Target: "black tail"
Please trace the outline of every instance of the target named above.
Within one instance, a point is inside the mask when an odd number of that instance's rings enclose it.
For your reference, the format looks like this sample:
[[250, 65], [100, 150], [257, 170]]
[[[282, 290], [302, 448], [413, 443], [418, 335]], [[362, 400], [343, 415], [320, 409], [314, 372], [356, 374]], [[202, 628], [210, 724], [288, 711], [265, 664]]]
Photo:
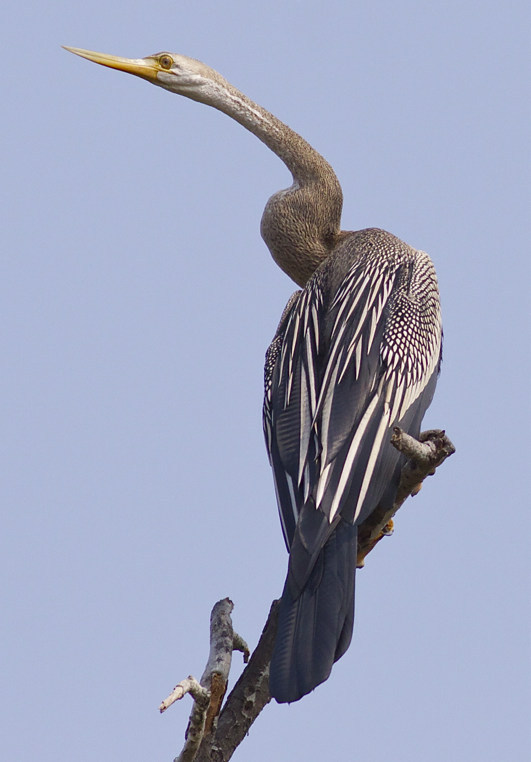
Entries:
[[351, 641], [354, 616], [354, 586], [357, 551], [357, 528], [341, 520], [320, 553], [304, 589], [297, 597], [290, 591], [290, 572], [287, 579], [280, 604], [277, 635], [270, 670], [270, 693], [280, 703], [297, 701], [329, 677], [332, 666], [346, 651]]

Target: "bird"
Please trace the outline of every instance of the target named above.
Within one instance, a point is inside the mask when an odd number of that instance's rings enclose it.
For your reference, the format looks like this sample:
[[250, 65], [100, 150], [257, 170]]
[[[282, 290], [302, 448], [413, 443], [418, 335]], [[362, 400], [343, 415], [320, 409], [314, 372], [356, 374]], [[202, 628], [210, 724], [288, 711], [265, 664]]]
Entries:
[[93, 62], [138, 76], [169, 91], [220, 110], [251, 132], [282, 160], [292, 175], [292, 184], [269, 198], [261, 220], [261, 234], [276, 264], [299, 286], [288, 302], [265, 358], [263, 425], [285, 543], [289, 552], [288, 571], [279, 606], [277, 634], [270, 666], [269, 690], [278, 703], [296, 702], [329, 678], [334, 663], [346, 652], [352, 639], [358, 528], [378, 507], [392, 508], [404, 458], [389, 442], [395, 425], [416, 437], [434, 393], [442, 357], [442, 323], [437, 275], [430, 257], [380, 228], [341, 231], [342, 189], [332, 166], [298, 134], [227, 81], [218, 72], [198, 60], [166, 51], [135, 60], [65, 46], [69, 51]]

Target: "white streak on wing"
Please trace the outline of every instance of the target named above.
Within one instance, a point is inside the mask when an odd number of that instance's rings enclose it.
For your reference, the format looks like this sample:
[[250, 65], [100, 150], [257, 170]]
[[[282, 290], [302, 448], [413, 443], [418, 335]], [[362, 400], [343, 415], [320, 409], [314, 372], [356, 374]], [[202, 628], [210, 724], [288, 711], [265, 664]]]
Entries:
[[265, 428], [266, 447], [269, 461], [272, 466], [272, 459], [271, 455], [272, 445], [272, 432], [269, 417], [265, 418], [264, 430]]
[[382, 289], [379, 294], [377, 308], [379, 312], [383, 309], [383, 307], [386, 302], [391, 288], [394, 282], [394, 278], [385, 282]]
[[[283, 379], [284, 375], [284, 369], [287, 352], [286, 353], [285, 343], [283, 343], [280, 356], [279, 373], [279, 380]], [[287, 406], [289, 399], [289, 394], [287, 385], [286, 384], [285, 398], [284, 402], [284, 406]]]
[[[365, 329], [365, 321], [372, 306], [371, 319], [368, 341], [366, 347], [366, 355], [370, 354], [377, 326], [381, 317], [384, 306], [393, 283], [394, 279], [385, 282], [384, 291], [384, 298], [382, 298], [382, 293], [379, 289], [384, 276], [382, 275], [378, 280], [376, 286], [371, 291], [366, 303], [364, 311], [357, 325], [355, 333], [351, 340], [339, 380], [340, 383], [351, 360], [353, 352], [356, 351], [356, 361], [357, 365], [356, 374], [357, 379], [359, 375], [360, 363], [358, 363], [358, 354], [361, 361], [361, 351], [362, 339], [359, 338], [360, 332]], [[378, 304], [374, 305], [377, 295], [379, 295]]]
[[306, 463], [304, 474], [303, 484], [304, 488], [304, 503], [306, 503], [308, 499], [310, 491], [310, 472], [309, 465], [310, 464]]
[[371, 315], [371, 322], [369, 336], [367, 346], [367, 355], [371, 354], [370, 353], [376, 329], [382, 311], [378, 312], [376, 307], [373, 307]]
[[390, 414], [390, 405], [391, 389], [388, 385], [384, 406], [384, 412], [377, 430], [366, 467], [355, 510], [354, 520], [356, 520], [360, 512], [371, 481], [378, 456], [381, 450], [385, 435], [389, 428]]
[[322, 446], [321, 459], [321, 463], [326, 463], [328, 458], [328, 447], [330, 418], [330, 413], [333, 402], [334, 393], [334, 389], [339, 368], [336, 362], [331, 376], [328, 393], [326, 394], [321, 415], [321, 442]]
[[360, 337], [360, 332], [363, 327], [360, 323], [357, 327], [355, 334], [348, 347], [348, 349], [344, 359], [342, 362], [342, 369], [341, 374], [338, 380], [338, 384], [342, 380], [349, 366], [353, 352], [357, 351], [357, 347], [362, 345], [363, 341], [363, 337]]
[[[365, 269], [354, 266], [349, 271], [345, 277], [341, 287], [339, 288], [330, 305], [330, 309], [334, 309], [341, 302], [343, 302], [345, 296], [348, 292], [352, 292], [356, 290], [365, 276]], [[344, 309], [343, 305], [340, 309]]]
[[284, 367], [286, 359], [287, 354], [286, 347], [286, 337], [288, 334], [291, 323], [293, 319], [293, 314], [289, 319], [283, 339], [281, 348], [280, 352], [279, 365], [279, 378], [282, 378], [284, 373]]
[[[357, 295], [355, 299], [351, 302], [349, 311], [348, 312], [344, 319], [344, 323], [348, 323], [359, 302], [361, 298], [365, 293], [365, 282], [363, 288]], [[372, 302], [368, 297], [363, 306], [363, 313], [359, 318], [357, 322], [358, 330], [360, 326], [363, 326]]]
[[306, 352], [309, 376], [308, 383], [308, 387], [310, 402], [310, 416], [312, 419], [315, 414], [316, 402], [316, 384], [313, 359], [315, 358], [312, 349], [311, 335], [307, 333], [306, 338]]
[[367, 302], [369, 306], [373, 304], [376, 298], [380, 293], [380, 289], [385, 273], [381, 273], [372, 284]]
[[323, 376], [321, 384], [321, 388], [319, 398], [316, 407], [316, 412], [321, 407], [323, 400], [327, 396], [330, 383], [330, 374], [335, 372], [335, 377], [337, 377], [338, 362], [336, 360], [336, 356], [341, 348], [341, 338], [346, 328], [346, 322], [341, 327], [338, 335], [335, 339], [333, 344], [331, 350]]
[[395, 388], [391, 413], [390, 418], [391, 421], [396, 422], [400, 420], [399, 413], [402, 406], [403, 401], [405, 392], [405, 387], [402, 378], [399, 383], [395, 376], [394, 382]]
[[[384, 276], [382, 275], [378, 281], [378, 297], [377, 304], [373, 306], [371, 317], [371, 323], [368, 342], [367, 345], [367, 355], [370, 354], [376, 328], [382, 316], [382, 313], [395, 280], [394, 276], [383, 282], [383, 288], [380, 289]], [[371, 301], [371, 305], [374, 300], [374, 295]]]
[[397, 352], [395, 350], [392, 356], [392, 360], [390, 366], [391, 370], [395, 371], [398, 365], [400, 358]]
[[356, 381], [359, 377], [361, 368], [362, 344], [362, 342], [358, 342], [356, 346], [355, 363], [355, 373]]
[[287, 529], [284, 517], [284, 512], [283, 512], [279, 493], [276, 479], [274, 479], [274, 484], [277, 502], [283, 535], [286, 543], [289, 547], [289, 541]]
[[[338, 311], [332, 331], [333, 336], [341, 321], [342, 326], [347, 322], [352, 314], [365, 291], [367, 285], [370, 281], [370, 274], [365, 276], [365, 277], [360, 285], [360, 278], [352, 284], [349, 284], [349, 289], [338, 292], [338, 295], [331, 306], [331, 310], [334, 307], [340, 294], [343, 301]], [[351, 301], [347, 298], [345, 298], [348, 291], [352, 292], [357, 291], [356, 296]], [[343, 318], [343, 314], [347, 307], [349, 307], [347, 315]]]
[[365, 328], [365, 322], [369, 308], [366, 304], [363, 315], [357, 324], [356, 329], [348, 347], [347, 353], [344, 360], [341, 374], [339, 378], [339, 382], [341, 381], [348, 367], [353, 353], [356, 349], [358, 344], [362, 344], [363, 340], [363, 336], [359, 336]]
[[300, 313], [299, 309], [297, 309], [294, 316], [293, 339], [290, 349], [289, 360], [289, 371], [291, 374], [295, 351], [298, 343], [298, 335], [300, 323]]
[[293, 480], [290, 474], [284, 471], [285, 474], [289, 492], [292, 511], [296, 524], [298, 517], [298, 512], [296, 500], [294, 491], [294, 487]]
[[385, 282], [383, 291], [382, 292], [382, 307], [386, 303], [395, 283], [395, 279], [396, 273], [393, 273], [391, 277]]
[[342, 362], [342, 370], [337, 383], [341, 382], [349, 366], [352, 355], [357, 348], [358, 345], [361, 345], [361, 340], [356, 343], [351, 343], [347, 352]]
[[319, 508], [321, 503], [329, 481], [330, 474], [330, 470], [332, 466], [332, 461], [324, 469], [319, 478], [316, 494], [316, 508]]
[[306, 334], [308, 326], [308, 323], [310, 315], [309, 302], [307, 297], [305, 300], [305, 308], [302, 313], [303, 320], [302, 329], [302, 334]]
[[328, 518], [331, 524], [337, 512], [351, 472], [352, 465], [356, 456], [361, 441], [378, 401], [378, 395], [375, 394], [359, 424], [351, 444], [344, 464], [339, 482], [331, 507], [330, 514]]
[[320, 339], [319, 328], [317, 310], [312, 303], [311, 314], [313, 327], [314, 331], [316, 347], [316, 351], [318, 354], [319, 350]]
[[[321, 394], [317, 405], [319, 409], [327, 389], [331, 370], [336, 365], [336, 357], [342, 348], [342, 340], [350, 319], [361, 299], [367, 296], [366, 291], [371, 278], [371, 272], [360, 281], [361, 276], [353, 283], [349, 280], [347, 289], [342, 289], [335, 298], [332, 306], [337, 303], [340, 295], [344, 300], [338, 311], [332, 332], [332, 347], [321, 385]], [[356, 329], [350, 341], [346, 360], [342, 365], [342, 371], [338, 381], [339, 383], [347, 369], [349, 360], [361, 332], [364, 328], [365, 321], [372, 302], [366, 299], [362, 314], [356, 324]], [[349, 290], [358, 290], [352, 300], [345, 297]], [[348, 311], [346, 315], [342, 314], [348, 306]]]
[[[291, 394], [293, 379], [293, 361], [298, 342], [298, 334], [300, 322], [300, 316], [298, 308], [294, 316], [293, 338], [291, 346], [289, 348], [288, 375], [288, 380], [286, 385], [285, 402], [285, 408], [289, 403]], [[283, 350], [282, 357], [281, 373], [280, 378], [282, 375], [285, 353]]]
[[308, 420], [311, 420], [311, 415], [308, 409], [308, 402], [309, 398], [308, 391], [308, 380], [304, 362], [301, 366], [301, 376], [300, 405], [299, 409], [300, 421], [299, 461], [298, 472], [298, 485], [301, 484], [304, 467], [306, 461], [311, 430]]
[[288, 376], [288, 380], [287, 380], [285, 396], [284, 405], [285, 408], [289, 405], [290, 401], [292, 387], [293, 377], [291, 373]]
[[304, 466], [307, 459], [309, 442], [316, 406], [316, 384], [314, 364], [313, 362], [314, 356], [312, 345], [312, 335], [307, 322], [306, 324], [305, 346], [306, 362], [301, 362], [301, 388], [300, 411], [300, 438], [299, 457], [298, 484], [300, 485], [302, 481]]

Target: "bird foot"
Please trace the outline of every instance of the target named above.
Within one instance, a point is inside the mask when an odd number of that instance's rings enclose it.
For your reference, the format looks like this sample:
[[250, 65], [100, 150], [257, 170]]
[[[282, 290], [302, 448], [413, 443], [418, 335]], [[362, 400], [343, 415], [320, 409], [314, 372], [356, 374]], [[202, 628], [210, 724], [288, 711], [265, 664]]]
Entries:
[[359, 568], [363, 568], [365, 563], [365, 558], [374, 548], [379, 541], [384, 537], [392, 535], [394, 531], [394, 523], [391, 518], [380, 531], [379, 534], [361, 549], [358, 550], [357, 562], [356, 567]]

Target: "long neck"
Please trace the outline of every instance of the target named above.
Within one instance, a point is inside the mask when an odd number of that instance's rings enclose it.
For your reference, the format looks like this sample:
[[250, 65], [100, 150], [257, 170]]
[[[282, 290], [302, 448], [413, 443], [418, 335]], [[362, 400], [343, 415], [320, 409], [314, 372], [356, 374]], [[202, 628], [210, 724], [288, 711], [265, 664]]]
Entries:
[[340, 184], [332, 168], [325, 159], [294, 131], [220, 77], [212, 85], [204, 102], [224, 112], [254, 134], [272, 150], [285, 164], [293, 176], [293, 185], [288, 189], [278, 192], [270, 198], [265, 208], [261, 224], [262, 236], [277, 264], [299, 285], [304, 285], [322, 262], [332, 252], [340, 233], [340, 222], [342, 206], [342, 193]]

